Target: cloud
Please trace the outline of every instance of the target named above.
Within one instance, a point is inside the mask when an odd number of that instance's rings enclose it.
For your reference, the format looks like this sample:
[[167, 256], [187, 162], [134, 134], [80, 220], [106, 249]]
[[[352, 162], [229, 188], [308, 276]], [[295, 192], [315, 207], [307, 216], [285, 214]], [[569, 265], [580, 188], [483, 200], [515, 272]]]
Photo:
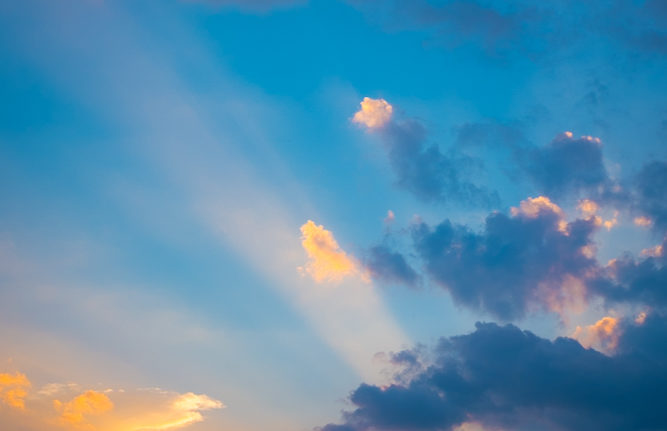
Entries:
[[[512, 181], [527, 180], [534, 186], [537, 193], [556, 199], [571, 197], [579, 198], [595, 206], [587, 208], [596, 213], [601, 206], [613, 203], [627, 204], [628, 198], [616, 180], [612, 179], [604, 164], [603, 144], [600, 138], [586, 135], [576, 138], [572, 132], [568, 131], [558, 134], [549, 144], [538, 146], [532, 143], [523, 135], [518, 124], [488, 123], [467, 123], [455, 129], [457, 135], [456, 142], [462, 148], [480, 147], [487, 152], [504, 152], [503, 157], [509, 157], [508, 163], [510, 167], [503, 166], [502, 170]], [[617, 224], [613, 217], [599, 222], [609, 230]]]
[[25, 398], [27, 394], [27, 390], [31, 385], [31, 383], [24, 374], [16, 372], [18, 373], [12, 374], [4, 373], [0, 374], [0, 401], [5, 404], [11, 407], [23, 410], [25, 407]]
[[420, 280], [419, 276], [406, 260], [402, 254], [394, 251], [384, 245], [379, 245], [371, 248], [364, 263], [366, 267], [370, 272], [372, 277], [391, 283], [402, 284], [409, 287], [416, 287]]
[[326, 230], [322, 225], [316, 225], [312, 220], [308, 220], [305, 224], [301, 226], [302, 240], [302, 246], [309, 256], [309, 261], [303, 270], [307, 273], [317, 282], [339, 282], [346, 277], [353, 276], [359, 276], [364, 279], [368, 278], [355, 259], [340, 248], [331, 231]]
[[667, 264], [667, 258], [662, 251], [667, 243], [663, 243], [645, 251], [638, 260], [629, 255], [624, 255], [609, 262], [596, 277], [592, 278], [587, 282], [592, 291], [602, 297], [611, 304], [624, 303], [642, 305], [663, 309], [667, 307]]
[[465, 424], [474, 423], [485, 429], [599, 431], [622, 431], [630, 429], [664, 429], [667, 425], [667, 414], [662, 407], [667, 400], [667, 318], [663, 316], [648, 316], [643, 326], [630, 321], [622, 321], [623, 333], [619, 336], [617, 352], [614, 356], [607, 356], [593, 349], [585, 349], [577, 341], [567, 338], [545, 339], [511, 325], [501, 326], [491, 323], [477, 323], [474, 333], [442, 339], [432, 353], [431, 365], [425, 368], [408, 382], [382, 386], [362, 384], [349, 396], [354, 409], [343, 414], [343, 424], [323, 426], [323, 431], [362, 431], [381, 430], [404, 431], [452, 431]]
[[[63, 384], [51, 383], [44, 386], [28, 398], [25, 406], [21, 398], [20, 415], [8, 416], [6, 425], [19, 429], [47, 431], [64, 429], [71, 430], [102, 431], [153, 431], [179, 429], [205, 420], [202, 411], [225, 408], [223, 403], [206, 395], [189, 392], [181, 394], [156, 388], [87, 390], [82, 392], [79, 385], [73, 383]], [[14, 375], [1, 375], [3, 381], [8, 381], [9, 386], [28, 386], [29, 382], [23, 373]]]
[[589, 199], [584, 199], [579, 201], [578, 208], [582, 214], [583, 218], [588, 220], [592, 220], [596, 225], [605, 227], [609, 231], [618, 224], [618, 218], [619, 212], [614, 210], [612, 218], [606, 220], [599, 216], [598, 213], [600, 209], [600, 205], [594, 201]]
[[510, 216], [497, 212], [490, 214], [486, 219], [483, 230], [478, 233], [471, 231], [466, 226], [454, 225], [448, 219], [433, 228], [421, 222], [412, 227], [415, 247], [431, 279], [450, 293], [455, 302], [492, 315], [504, 321], [519, 318], [536, 305], [558, 311], [565, 304], [585, 298], [585, 288], [576, 282], [596, 268], [596, 262], [584, 252], [583, 248], [592, 244], [591, 237], [596, 228], [593, 222], [585, 220], [565, 221], [563, 211], [545, 196], [523, 200], [518, 208], [512, 208]]
[[113, 404], [106, 394], [90, 390], [65, 403], [55, 399], [53, 403], [55, 409], [61, 413], [60, 418], [62, 424], [67, 427], [82, 428], [91, 428], [85, 421], [86, 417], [90, 415], [99, 415], [107, 412], [113, 409]]
[[652, 223], [651, 219], [645, 216], [639, 216], [634, 218], [634, 224], [641, 227], [649, 227], [653, 224]]
[[143, 425], [138, 426], [133, 430], [138, 431], [168, 430], [179, 428], [196, 423], [204, 421], [201, 411], [224, 408], [223, 403], [219, 401], [202, 394], [198, 395], [190, 392], [184, 394], [175, 396], [172, 401], [159, 412], [159, 418], [153, 419], [149, 417], [143, 419]]
[[599, 138], [588, 136], [575, 138], [571, 132], [563, 132], [548, 144], [542, 147], [533, 147], [516, 153], [517, 158], [526, 173], [538, 187], [540, 192], [553, 197], [561, 197], [569, 193], [577, 195], [583, 193], [598, 193], [610, 185], [610, 179], [603, 162], [602, 149], [602, 143]]
[[[421, 200], [429, 202], [455, 202], [477, 206], [491, 207], [499, 203], [498, 193], [472, 183], [468, 178], [481, 169], [480, 162], [453, 149], [446, 154], [442, 152], [437, 145], [428, 145], [426, 128], [416, 119], [390, 120], [386, 110], [368, 107], [369, 112], [381, 111], [382, 115], [382, 127], [369, 127], [369, 131], [377, 129], [393, 170], [397, 177], [397, 185], [409, 191]], [[373, 120], [363, 120], [376, 124], [375, 115], [368, 115]], [[355, 116], [366, 111], [362, 109]]]
[[386, 125], [391, 119], [393, 111], [393, 107], [384, 99], [373, 99], [365, 96], [363, 100], [360, 104], [361, 108], [354, 115], [352, 119], [353, 122], [363, 125], [370, 129], [380, 128]]
[[614, 317], [606, 316], [599, 320], [594, 324], [583, 327], [577, 326], [571, 337], [579, 341], [585, 347], [594, 347], [598, 350], [608, 352], [613, 352], [617, 347], [620, 334], [619, 331], [619, 319]]

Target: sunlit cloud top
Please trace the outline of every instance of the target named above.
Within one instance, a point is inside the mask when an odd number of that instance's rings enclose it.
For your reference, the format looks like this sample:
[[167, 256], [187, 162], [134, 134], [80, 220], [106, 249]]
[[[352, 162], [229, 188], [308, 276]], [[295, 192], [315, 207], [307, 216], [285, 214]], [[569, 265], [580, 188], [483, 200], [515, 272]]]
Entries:
[[387, 124], [392, 119], [393, 107], [384, 99], [373, 99], [365, 96], [363, 100], [360, 104], [361, 108], [354, 115], [352, 119], [353, 122], [363, 125], [370, 129], [375, 129], [380, 128]]
[[338, 282], [346, 277], [353, 276], [360, 276], [364, 279], [368, 278], [364, 274], [358, 262], [351, 256], [341, 249], [334, 237], [332, 232], [327, 230], [321, 225], [315, 224], [312, 220], [308, 220], [305, 224], [301, 226], [302, 240], [302, 245], [308, 256], [309, 260], [301, 270], [306, 272], [317, 282]]

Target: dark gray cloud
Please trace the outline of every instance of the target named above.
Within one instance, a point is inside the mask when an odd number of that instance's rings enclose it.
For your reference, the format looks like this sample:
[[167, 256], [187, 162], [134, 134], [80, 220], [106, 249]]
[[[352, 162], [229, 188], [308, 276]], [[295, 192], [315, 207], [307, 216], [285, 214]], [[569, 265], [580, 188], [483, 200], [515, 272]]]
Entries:
[[667, 429], [667, 411], [663, 408], [667, 400], [667, 319], [660, 315], [652, 315], [640, 326], [630, 322], [622, 322], [617, 354], [610, 357], [591, 349], [584, 349], [576, 340], [561, 338], [550, 341], [511, 325], [501, 326], [491, 323], [478, 323], [476, 331], [471, 334], [442, 339], [434, 351], [435, 361], [406, 383], [381, 387], [363, 384], [353, 391], [350, 397], [354, 410], [343, 413], [344, 425], [326, 425], [322, 431], [448, 431], [464, 422], [478, 422], [487, 427], [516, 430], [595, 431], [658, 430]]
[[474, 232], [463, 226], [453, 224], [447, 220], [432, 228], [423, 223], [413, 226], [414, 245], [430, 278], [448, 291], [456, 303], [487, 313], [506, 321], [522, 317], [531, 305], [544, 302], [540, 295], [551, 289], [558, 290], [567, 276], [580, 277], [596, 268], [596, 262], [582, 253], [582, 247], [590, 245], [595, 227], [593, 221], [577, 220], [565, 226], [557, 209], [536, 203], [536, 213], [527, 215], [520, 212], [513, 216], [494, 212], [486, 218], [483, 232]]
[[[610, 303], [624, 303], [639, 304], [664, 309], [667, 305], [667, 257], [664, 252], [651, 256], [647, 256], [638, 260], [628, 255], [620, 257], [608, 266], [601, 272], [601, 276], [587, 281], [592, 292], [602, 297]], [[662, 250], [667, 250], [667, 242], [663, 242], [660, 246]]]
[[570, 194], [578, 195], [584, 192], [589, 196], [601, 194], [610, 187], [611, 181], [603, 163], [602, 142], [597, 138], [587, 136], [576, 138], [570, 133], [564, 133], [545, 146], [526, 149], [517, 151], [517, 158], [525, 171], [538, 188], [538, 192], [545, 194], [551, 197], [560, 197]]
[[399, 186], [411, 192], [420, 199], [429, 202], [454, 202], [474, 206], [492, 207], [499, 204], [498, 194], [474, 183], [469, 179], [472, 174], [481, 170], [480, 162], [454, 150], [444, 154], [437, 145], [428, 145], [426, 129], [419, 121], [412, 119], [403, 121], [392, 121], [380, 130], [383, 144], [387, 152]]
[[402, 254], [392, 250], [387, 246], [381, 244], [370, 249], [364, 264], [370, 270], [373, 277], [389, 283], [400, 284], [410, 287], [415, 287], [420, 283], [420, 278], [416, 271], [413, 269]]
[[[538, 146], [530, 142], [521, 131], [521, 123], [480, 122], [463, 124], [455, 129], [457, 146], [464, 148], [479, 148], [497, 153], [506, 153], [510, 167], [502, 169], [510, 178], [521, 181], [527, 179], [535, 186], [534, 193], [547, 195], [553, 198], [574, 197], [596, 198], [602, 200], [611, 200], [619, 197], [613, 190], [615, 183], [610, 177], [604, 164], [603, 145], [599, 138], [588, 136], [574, 137], [571, 132], [563, 132], [546, 145]], [[596, 93], [589, 93], [588, 97], [594, 99]]]

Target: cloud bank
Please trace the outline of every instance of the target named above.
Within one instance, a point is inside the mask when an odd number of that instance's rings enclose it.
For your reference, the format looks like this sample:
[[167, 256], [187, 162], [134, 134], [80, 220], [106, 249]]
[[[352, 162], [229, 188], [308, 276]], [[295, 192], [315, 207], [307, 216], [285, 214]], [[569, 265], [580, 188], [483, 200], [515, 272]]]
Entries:
[[567, 338], [545, 339], [511, 325], [501, 326], [491, 323], [477, 323], [474, 333], [442, 339], [432, 353], [433, 359], [429, 360], [418, 352], [409, 352], [403, 357], [422, 358], [425, 365], [407, 384], [398, 383], [384, 387], [362, 384], [349, 395], [354, 409], [343, 414], [343, 424], [330, 424], [319, 429], [323, 431], [369, 431], [374, 430], [411, 431], [415, 430], [432, 431], [456, 430], [461, 424], [475, 422], [489, 429], [535, 430], [608, 431], [635, 429], [664, 429], [667, 425], [667, 414], [663, 408], [667, 398], [667, 318], [663, 315], [652, 315], [641, 324], [631, 321], [622, 321], [623, 332], [618, 339], [617, 353], [612, 357], [581, 346], [577, 341]]

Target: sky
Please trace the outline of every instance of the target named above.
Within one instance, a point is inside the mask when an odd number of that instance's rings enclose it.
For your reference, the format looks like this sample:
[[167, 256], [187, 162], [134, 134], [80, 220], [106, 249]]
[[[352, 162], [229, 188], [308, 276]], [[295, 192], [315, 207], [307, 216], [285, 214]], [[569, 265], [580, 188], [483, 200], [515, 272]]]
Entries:
[[398, 431], [667, 430], [667, 375], [667, 39], [667, 3], [661, 0], [562, 1], [436, 0], [27, 0], [0, 2], [0, 428], [11, 431]]

